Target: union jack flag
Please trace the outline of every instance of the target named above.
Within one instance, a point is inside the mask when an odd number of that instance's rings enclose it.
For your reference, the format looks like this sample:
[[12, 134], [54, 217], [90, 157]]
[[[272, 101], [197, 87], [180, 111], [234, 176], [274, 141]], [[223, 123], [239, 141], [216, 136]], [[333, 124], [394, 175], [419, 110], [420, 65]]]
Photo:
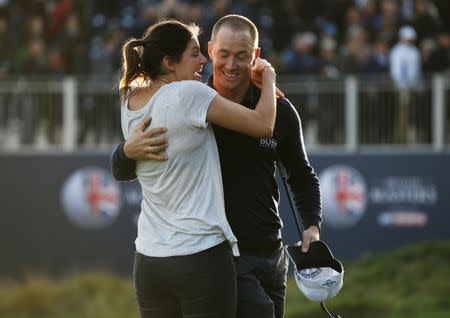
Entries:
[[87, 176], [87, 181], [86, 200], [88, 204], [90, 209], [90, 213], [95, 216], [100, 216], [107, 217], [111, 216], [111, 210], [115, 209], [119, 199], [119, 195], [114, 184], [111, 184], [111, 181], [106, 178], [102, 177], [98, 172], [92, 171]]
[[364, 206], [365, 200], [365, 195], [364, 186], [357, 177], [353, 175], [350, 171], [344, 168], [340, 168], [336, 173], [335, 182], [336, 186], [335, 197], [338, 207], [338, 210], [341, 215], [356, 215], [360, 214]]

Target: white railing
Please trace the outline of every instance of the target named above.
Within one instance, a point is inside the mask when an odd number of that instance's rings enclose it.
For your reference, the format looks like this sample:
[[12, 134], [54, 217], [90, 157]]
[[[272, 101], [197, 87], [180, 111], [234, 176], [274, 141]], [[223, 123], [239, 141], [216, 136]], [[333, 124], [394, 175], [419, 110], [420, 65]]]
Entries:
[[[446, 93], [445, 80], [442, 76], [433, 76], [432, 93], [432, 106], [433, 114], [432, 118], [433, 136], [433, 146], [434, 150], [439, 151], [444, 149], [445, 132], [446, 120], [446, 102], [445, 97]], [[448, 128], [448, 121], [447, 126]]]
[[68, 76], [63, 82], [63, 110], [64, 108], [63, 117], [63, 137], [62, 148], [66, 151], [72, 151], [76, 150], [76, 139], [78, 127], [76, 118], [78, 118], [77, 113], [77, 83], [74, 78]]
[[450, 82], [446, 76], [436, 74], [425, 80], [420, 88], [409, 92], [399, 92], [389, 78], [359, 78], [350, 76], [340, 80], [319, 81], [316, 79], [284, 78], [288, 83], [281, 82], [280, 86], [286, 89], [287, 95], [297, 106], [303, 122], [303, 128], [308, 147], [314, 151], [333, 150], [357, 151], [366, 150], [427, 150], [442, 151], [449, 148], [450, 121], [450, 107], [447, 96], [450, 96]]
[[[369, 149], [409, 150], [426, 149], [440, 152], [450, 148], [449, 139], [450, 128], [448, 115], [450, 114], [447, 98], [450, 92], [450, 80], [442, 75], [435, 75], [425, 82], [422, 88], [413, 92], [409, 92], [406, 99], [399, 94], [389, 79], [363, 79], [350, 76], [342, 79], [326, 80], [315, 78], [287, 77], [280, 76], [278, 85], [282, 88], [298, 110], [301, 118], [307, 147], [312, 151], [322, 151], [333, 150], [351, 152]], [[68, 77], [60, 80], [50, 79], [19, 79], [0, 82], [0, 152], [47, 151], [62, 152], [108, 150], [121, 139], [120, 120], [120, 107], [118, 94], [112, 79], [79, 79]]]
[[358, 146], [358, 81], [353, 77], [348, 77], [345, 82], [345, 111], [346, 117], [345, 121], [346, 143], [346, 149], [349, 151], [355, 151]]

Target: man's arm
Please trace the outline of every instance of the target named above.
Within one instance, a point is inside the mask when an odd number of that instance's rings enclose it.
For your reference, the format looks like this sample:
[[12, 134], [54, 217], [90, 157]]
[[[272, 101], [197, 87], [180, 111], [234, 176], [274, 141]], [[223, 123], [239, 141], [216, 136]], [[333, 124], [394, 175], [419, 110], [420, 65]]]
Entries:
[[118, 181], [130, 181], [136, 179], [136, 161], [127, 157], [126, 157], [125, 153], [123, 149], [124, 148], [125, 140], [115, 147], [114, 151], [111, 153], [110, 160], [110, 164], [111, 172], [114, 178]]
[[117, 181], [130, 181], [136, 178], [136, 160], [152, 160], [163, 161], [167, 160], [167, 156], [161, 153], [163, 151], [167, 148], [167, 142], [164, 137], [159, 136], [168, 130], [165, 128], [151, 128], [146, 130], [151, 122], [151, 118], [142, 121], [132, 132], [127, 140], [116, 146], [110, 157], [110, 165], [112, 174]]
[[286, 107], [278, 112], [284, 114], [281, 121], [285, 130], [284, 136], [287, 136], [281, 140], [278, 150], [279, 156], [287, 174], [287, 181], [296, 207], [300, 214], [304, 230], [302, 237], [302, 249], [305, 253], [309, 248], [310, 242], [320, 239], [320, 229], [322, 220], [320, 187], [319, 180], [308, 160], [304, 144], [301, 122], [298, 114], [294, 107], [288, 100], [283, 99], [278, 107]]

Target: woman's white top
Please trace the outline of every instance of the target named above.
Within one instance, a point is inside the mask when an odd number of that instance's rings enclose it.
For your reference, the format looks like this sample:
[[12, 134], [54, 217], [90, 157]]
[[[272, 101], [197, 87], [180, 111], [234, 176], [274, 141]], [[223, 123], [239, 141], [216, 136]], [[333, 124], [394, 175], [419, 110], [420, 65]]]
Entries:
[[150, 160], [137, 162], [136, 173], [142, 188], [143, 199], [138, 222], [137, 238], [135, 242], [137, 252], [148, 256], [161, 257], [192, 254], [204, 250], [228, 240], [235, 256], [239, 255], [236, 239], [226, 219], [223, 194], [223, 188], [218, 150], [212, 127], [206, 121], [206, 115], [210, 104], [217, 94], [215, 90], [200, 82], [191, 80], [174, 82], [162, 86], [152, 97], [143, 108], [136, 111], [129, 110], [127, 99], [121, 110], [121, 123], [125, 140], [139, 122], [148, 117], [152, 118], [151, 127], [168, 127], [166, 135], [168, 142], [167, 154], [168, 160], [163, 162]]

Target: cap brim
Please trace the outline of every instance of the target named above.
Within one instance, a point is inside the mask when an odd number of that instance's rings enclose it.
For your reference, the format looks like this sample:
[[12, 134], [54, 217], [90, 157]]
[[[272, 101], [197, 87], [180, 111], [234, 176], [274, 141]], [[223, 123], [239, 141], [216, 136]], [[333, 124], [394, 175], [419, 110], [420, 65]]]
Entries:
[[288, 245], [287, 250], [290, 256], [295, 264], [298, 271], [309, 268], [314, 268], [329, 267], [340, 273], [342, 272], [343, 268], [342, 263], [336, 259], [334, 257], [330, 249], [324, 242], [319, 240], [320, 241], [314, 241], [310, 243], [309, 250], [305, 253], [301, 251], [301, 246], [293, 245]]

